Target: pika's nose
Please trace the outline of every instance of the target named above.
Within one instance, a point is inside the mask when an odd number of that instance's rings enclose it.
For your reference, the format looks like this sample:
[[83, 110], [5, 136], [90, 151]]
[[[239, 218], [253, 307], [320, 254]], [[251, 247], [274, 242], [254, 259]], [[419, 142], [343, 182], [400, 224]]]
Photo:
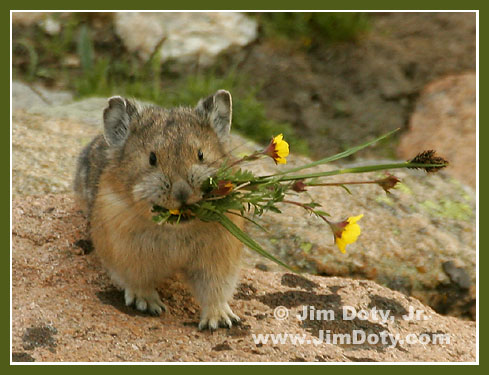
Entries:
[[172, 193], [174, 199], [182, 204], [185, 204], [190, 196], [192, 192], [191, 187], [185, 181], [181, 180], [173, 184], [173, 189]]

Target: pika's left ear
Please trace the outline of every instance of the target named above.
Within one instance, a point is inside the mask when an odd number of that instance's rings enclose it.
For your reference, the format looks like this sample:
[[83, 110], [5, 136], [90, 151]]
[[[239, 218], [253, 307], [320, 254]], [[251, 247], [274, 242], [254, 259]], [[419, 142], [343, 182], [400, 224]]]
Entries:
[[218, 90], [215, 94], [199, 101], [195, 109], [199, 113], [209, 119], [210, 124], [220, 139], [221, 138], [225, 138], [230, 132], [232, 117], [232, 98], [230, 93], [225, 90]]

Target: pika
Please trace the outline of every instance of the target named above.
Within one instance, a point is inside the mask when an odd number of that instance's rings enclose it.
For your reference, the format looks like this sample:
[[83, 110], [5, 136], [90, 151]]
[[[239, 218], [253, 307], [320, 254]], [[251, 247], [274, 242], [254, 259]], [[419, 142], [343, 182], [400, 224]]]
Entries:
[[[83, 150], [78, 159], [74, 183], [75, 197], [88, 214], [90, 225], [90, 234], [96, 253], [116, 285], [124, 290], [125, 305], [134, 305], [139, 310], [158, 315], [167, 310], [156, 289], [160, 282], [176, 273], [183, 274], [201, 307], [199, 329], [229, 327], [241, 320], [231, 309], [228, 303], [233, 294], [240, 269], [242, 244], [218, 223], [204, 222], [197, 219], [183, 221], [175, 225], [168, 224], [160, 225], [153, 222], [151, 208], [156, 205], [172, 210], [201, 201], [203, 194], [200, 186], [215, 172], [226, 156], [232, 116], [232, 97], [228, 91], [220, 90], [213, 95], [199, 101], [195, 108], [183, 107], [164, 109], [157, 106], [142, 106], [135, 102], [118, 96], [110, 98], [103, 114], [103, 133], [93, 139]], [[243, 227], [242, 218], [230, 214], [230, 219], [238, 226]]]

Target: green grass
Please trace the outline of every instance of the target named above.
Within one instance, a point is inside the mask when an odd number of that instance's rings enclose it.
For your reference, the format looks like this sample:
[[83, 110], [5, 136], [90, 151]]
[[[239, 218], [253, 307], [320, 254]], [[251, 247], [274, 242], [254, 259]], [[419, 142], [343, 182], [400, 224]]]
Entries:
[[306, 47], [312, 47], [318, 44], [355, 41], [364, 33], [369, 29], [370, 23], [368, 14], [364, 13], [336, 12], [292, 13], [287, 12], [276, 12], [272, 13], [259, 13], [257, 16], [266, 37], [284, 39], [301, 42]]

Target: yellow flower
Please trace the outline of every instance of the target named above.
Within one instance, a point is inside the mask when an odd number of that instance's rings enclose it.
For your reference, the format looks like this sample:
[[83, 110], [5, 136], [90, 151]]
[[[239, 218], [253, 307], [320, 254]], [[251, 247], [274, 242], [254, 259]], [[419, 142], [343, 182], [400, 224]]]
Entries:
[[176, 215], [174, 216], [180, 215], [180, 210], [178, 209], [174, 209], [176, 210], [169, 210], [169, 211], [171, 215]]
[[283, 140], [283, 134], [280, 134], [273, 138], [267, 148], [265, 149], [264, 154], [269, 156], [273, 158], [276, 164], [286, 164], [286, 158], [289, 154], [289, 144]]
[[334, 225], [334, 230], [335, 240], [336, 244], [342, 253], [345, 253], [346, 245], [356, 242], [361, 232], [361, 227], [356, 223], [363, 217], [363, 213], [361, 215], [350, 217], [345, 221]]

